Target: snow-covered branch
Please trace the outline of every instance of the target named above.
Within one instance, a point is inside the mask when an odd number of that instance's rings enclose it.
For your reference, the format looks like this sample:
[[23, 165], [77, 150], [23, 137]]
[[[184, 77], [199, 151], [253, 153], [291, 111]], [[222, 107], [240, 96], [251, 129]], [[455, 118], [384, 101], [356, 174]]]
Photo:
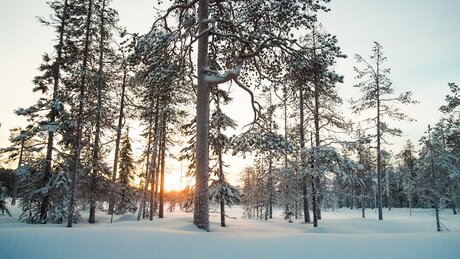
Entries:
[[236, 62], [239, 63], [232, 69], [222, 72], [206, 69], [206, 73], [204, 77], [205, 81], [210, 85], [216, 85], [228, 82], [228, 81], [233, 80], [238, 86], [244, 90], [250, 95], [252, 108], [254, 112], [254, 118], [253, 122], [255, 122], [260, 114], [260, 109], [261, 105], [255, 100], [254, 92], [237, 79], [241, 72], [241, 66], [240, 62]]
[[207, 83], [211, 85], [216, 84], [221, 84], [229, 81], [238, 77], [241, 71], [241, 64], [238, 64], [235, 68], [228, 70], [227, 70], [222, 73], [221, 73], [217, 71], [206, 69], [206, 73], [204, 77]]

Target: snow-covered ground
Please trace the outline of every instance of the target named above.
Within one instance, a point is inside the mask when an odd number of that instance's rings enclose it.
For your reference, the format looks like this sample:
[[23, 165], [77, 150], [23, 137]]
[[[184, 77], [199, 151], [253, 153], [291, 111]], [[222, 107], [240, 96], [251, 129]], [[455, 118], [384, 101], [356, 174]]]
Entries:
[[165, 213], [165, 218], [137, 222], [134, 215], [117, 216], [110, 225], [110, 216], [99, 214], [97, 224], [80, 223], [69, 229], [62, 225], [30, 225], [16, 222], [20, 211], [16, 208], [9, 206], [14, 218], [0, 215], [0, 258], [129, 258], [373, 258], [437, 258], [441, 259], [460, 258], [460, 215], [453, 215], [449, 209], [442, 212], [442, 222], [450, 230], [439, 233], [435, 232], [434, 216], [431, 210], [415, 209], [410, 217], [408, 209], [384, 210], [384, 221], [378, 221], [374, 211], [367, 209], [367, 219], [362, 219], [359, 210], [342, 209], [337, 211], [323, 211], [323, 217], [318, 228], [313, 228], [311, 224], [288, 223], [282, 219], [281, 211], [276, 210], [274, 219], [267, 221], [242, 219], [242, 208], [237, 206], [229, 209], [228, 213], [237, 219], [227, 219], [228, 228], [220, 228], [218, 214], [211, 214], [211, 231], [207, 233], [197, 229], [192, 224], [192, 214], [177, 211]]

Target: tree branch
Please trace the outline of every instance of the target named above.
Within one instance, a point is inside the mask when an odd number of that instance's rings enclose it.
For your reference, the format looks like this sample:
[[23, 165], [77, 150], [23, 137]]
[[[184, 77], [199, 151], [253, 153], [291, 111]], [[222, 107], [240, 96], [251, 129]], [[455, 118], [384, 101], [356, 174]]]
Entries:
[[[238, 86], [244, 90], [250, 95], [251, 101], [251, 105], [254, 113], [254, 117], [253, 122], [252, 122], [249, 124], [255, 123], [260, 116], [260, 112], [261, 106], [255, 99], [254, 92], [253, 94], [252, 90], [247, 87], [236, 78], [233, 78], [233, 80]], [[255, 106], [257, 105], [258, 107]]]

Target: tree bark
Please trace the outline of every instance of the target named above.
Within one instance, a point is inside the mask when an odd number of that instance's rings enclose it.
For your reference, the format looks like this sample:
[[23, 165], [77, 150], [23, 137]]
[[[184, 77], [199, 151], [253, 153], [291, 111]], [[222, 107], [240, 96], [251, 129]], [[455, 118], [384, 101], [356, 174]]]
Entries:
[[[156, 177], [158, 170], [158, 162], [153, 169], [154, 171], [151, 176], [150, 187], [150, 205], [149, 216], [149, 220], [152, 221], [156, 210], [155, 205], [155, 200], [156, 196], [155, 187]], [[154, 132], [157, 132], [159, 129], [159, 98], [157, 98], [157, 100], [155, 110], [155, 118]], [[151, 129], [149, 129], [149, 147], [151, 143]], [[156, 157], [152, 157], [151, 159], [157, 159]]]
[[376, 87], [377, 109], [377, 194], [378, 218], [379, 220], [383, 220], [382, 200], [382, 193], [381, 172], [381, 128], [380, 115], [381, 117], [380, 110], [380, 96], [379, 73], [379, 68], [380, 56], [378, 56], [377, 59]]
[[160, 183], [159, 204], [159, 218], [164, 218], [164, 201], [165, 169], [165, 161], [166, 141], [167, 130], [166, 127], [166, 114], [162, 115], [161, 143], [160, 147], [161, 155], [161, 160], [160, 179]]
[[143, 192], [141, 198], [140, 204], [137, 217], [137, 221], [140, 221], [142, 215], [145, 207], [145, 202], [147, 195], [148, 190], [148, 186], [150, 182], [150, 178], [152, 174], [153, 174], [156, 167], [156, 163], [157, 161], [156, 159], [158, 150], [159, 136], [159, 131], [157, 127], [155, 134], [155, 137], [153, 147], [151, 158], [151, 162], [148, 166], [148, 168], [144, 185]]
[[[285, 201], [285, 218], [290, 220], [288, 221], [291, 222], [291, 213], [288, 200], [289, 198], [288, 194], [289, 188], [289, 181], [290, 179], [287, 172], [285, 174], [285, 183], [284, 187]], [[284, 96], [283, 100], [284, 110], [284, 135], [286, 141], [288, 139], [287, 126], [287, 93], [286, 86], [283, 87]], [[288, 154], [287, 150], [288, 150], [287, 142], [285, 143], [284, 162], [284, 166], [287, 170], [288, 166]]]
[[[220, 213], [221, 227], [226, 227], [225, 216], [225, 197], [224, 199], [225, 191], [224, 192], [225, 184], [225, 178], [223, 170], [223, 166], [222, 151], [220, 147], [219, 148], [218, 152], [219, 168], [219, 179], [221, 196], [220, 203]], [[220, 132], [220, 127], [219, 129], [219, 134]]]
[[[271, 150], [270, 149], [268, 156], [269, 154], [268, 161], [268, 183], [267, 181], [268, 189], [268, 218], [272, 220], [273, 208], [273, 155]], [[271, 90], [269, 99], [270, 97], [269, 103], [270, 107], [269, 118], [270, 122], [269, 123], [269, 132], [272, 133], [272, 122], [273, 112], [272, 103], [272, 99]]]
[[299, 91], [300, 113], [300, 121], [299, 125], [300, 141], [300, 147], [301, 169], [302, 181], [303, 197], [304, 223], [310, 223], [311, 221], [309, 212], [308, 199], [308, 187], [306, 171], [305, 167], [306, 165], [305, 148], [305, 144], [304, 121], [304, 103], [303, 90], [302, 85], [299, 85]]
[[[318, 219], [321, 219], [320, 212], [320, 208], [318, 203], [319, 199], [320, 181], [320, 177], [317, 172], [318, 162], [316, 156], [317, 151], [320, 146], [320, 127], [319, 123], [320, 117], [319, 110], [320, 85], [320, 81], [318, 75], [319, 71], [317, 71], [314, 76], [314, 114], [313, 112], [314, 117], [315, 137], [315, 146], [316, 150], [313, 152], [314, 156], [313, 165], [314, 167], [312, 179], [312, 197], [313, 223], [314, 227], [318, 227]], [[316, 41], [315, 28], [313, 28], [313, 57], [316, 62]]]
[[[225, 216], [225, 189], [224, 191], [225, 185], [225, 175], [223, 169], [223, 159], [222, 155], [223, 151], [223, 147], [218, 145], [217, 150], [218, 155], [219, 177], [220, 193], [221, 197], [220, 202], [220, 215], [221, 227], [226, 227]], [[219, 95], [217, 92], [216, 102], [217, 110], [220, 111], [220, 104]], [[217, 127], [218, 135], [222, 134], [221, 133], [221, 128], [219, 123], [218, 122]]]
[[437, 188], [436, 180], [435, 175], [434, 163], [433, 156], [433, 152], [431, 144], [431, 129], [429, 124], [428, 129], [428, 133], [429, 135], [428, 142], [430, 154], [430, 160], [431, 172], [430, 176], [431, 184], [431, 190], [432, 200], [435, 210], [435, 215], [437, 231], [440, 232], [441, 230], [441, 225], [439, 215], [439, 205], [438, 198], [435, 192]]
[[199, 0], [198, 15], [199, 29], [198, 33], [200, 37], [198, 40], [198, 50], [197, 73], [198, 80], [197, 99], [197, 110], [196, 117], [197, 125], [196, 148], [196, 174], [195, 197], [194, 218], [193, 222], [199, 229], [209, 230], [209, 197], [208, 193], [209, 165], [209, 152], [208, 148], [209, 136], [209, 110], [210, 88], [204, 77], [207, 68], [209, 33], [207, 32], [208, 26], [208, 10], [209, 0]]
[[[121, 133], [123, 126], [124, 111], [125, 99], [125, 90], [126, 88], [127, 72], [125, 67], [123, 73], [122, 85], [122, 89], [121, 96], [119, 113], [115, 144], [115, 150], [112, 177], [112, 181], [115, 185], [117, 176], [118, 168], [119, 147], [120, 145]], [[111, 202], [110, 200], [108, 212], [113, 215], [114, 211], [115, 202], [116, 198], [115, 197], [116, 193], [112, 192]], [[149, 158], [150, 152], [148, 152], [147, 159], [147, 165], [149, 162]], [[150, 149], [150, 131], [149, 134], [149, 140], [148, 150]]]

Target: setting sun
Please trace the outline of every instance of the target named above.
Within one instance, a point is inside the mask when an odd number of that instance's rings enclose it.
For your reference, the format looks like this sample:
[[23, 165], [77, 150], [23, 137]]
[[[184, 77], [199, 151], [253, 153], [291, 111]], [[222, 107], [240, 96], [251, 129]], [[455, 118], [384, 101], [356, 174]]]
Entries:
[[164, 185], [165, 191], [179, 191], [184, 189], [186, 185], [188, 185], [190, 181], [190, 178], [186, 178], [184, 172], [181, 178], [181, 173], [176, 171], [172, 171], [170, 172], [166, 172], [165, 174], [165, 178]]

